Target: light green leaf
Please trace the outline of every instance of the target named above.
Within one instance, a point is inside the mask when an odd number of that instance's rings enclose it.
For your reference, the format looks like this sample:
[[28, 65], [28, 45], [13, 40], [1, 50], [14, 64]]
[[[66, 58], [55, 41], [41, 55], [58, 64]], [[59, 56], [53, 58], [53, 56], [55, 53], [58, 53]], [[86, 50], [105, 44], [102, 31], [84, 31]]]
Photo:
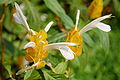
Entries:
[[65, 14], [65, 11], [64, 10], [58, 2], [57, 0], [44, 0], [44, 1], [48, 8], [50, 8], [55, 14], [59, 15], [59, 13], [61, 13]]
[[[11, 65], [9, 64], [4, 64], [5, 69], [8, 71], [9, 75], [11, 74]], [[11, 77], [12, 80], [17, 80], [15, 79]]]
[[42, 70], [43, 74], [44, 74], [45, 80], [57, 80], [55, 78], [50, 75], [44, 70]]
[[45, 3], [48, 8], [50, 9], [57, 15], [61, 18], [63, 22], [66, 26], [73, 27], [74, 25], [73, 21], [72, 20], [69, 16], [67, 16], [64, 10], [60, 5], [57, 0], [44, 0]]
[[96, 35], [100, 36], [99, 37], [99, 44], [98, 44], [107, 54], [109, 51], [109, 37], [108, 33], [104, 32], [100, 30], [97, 30], [95, 31]]
[[11, 72], [11, 66], [8, 64], [4, 64], [5, 69], [7, 70], [10, 75]]
[[36, 80], [40, 79], [40, 76], [39, 72], [34, 69], [31, 69], [27, 71], [24, 77], [24, 80]]
[[67, 15], [60, 13], [59, 15], [64, 24], [64, 25], [68, 26], [65, 28], [71, 29], [71, 27], [74, 27], [74, 24], [71, 18]]
[[67, 68], [67, 63], [66, 62], [62, 62], [58, 64], [55, 68], [55, 72], [58, 74], [64, 74]]
[[17, 0], [0, 0], [0, 4], [9, 3], [11, 3]]
[[109, 37], [108, 33], [106, 33], [102, 31], [98, 32], [102, 35], [98, 36], [100, 37], [99, 40], [101, 44], [101, 49], [102, 47], [107, 54], [109, 51]]
[[38, 13], [37, 10], [29, 0], [25, 0], [25, 5], [27, 6], [25, 6], [27, 10], [30, 17], [32, 16], [32, 17], [34, 21], [34, 23], [39, 21], [39, 15], [36, 13]]

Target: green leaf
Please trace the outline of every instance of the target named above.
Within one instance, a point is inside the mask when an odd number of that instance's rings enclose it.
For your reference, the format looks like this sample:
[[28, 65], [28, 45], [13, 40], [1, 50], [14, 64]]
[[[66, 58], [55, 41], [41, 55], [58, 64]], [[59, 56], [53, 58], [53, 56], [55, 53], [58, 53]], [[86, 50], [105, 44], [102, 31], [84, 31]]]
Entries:
[[94, 43], [94, 42], [90, 36], [88, 34], [84, 33], [83, 35], [83, 39], [85, 43], [86, 43], [91, 47], [93, 47]]
[[40, 79], [40, 76], [39, 72], [34, 69], [31, 69], [27, 71], [24, 77], [24, 80], [36, 80]]
[[45, 80], [57, 80], [49, 74], [44, 70], [42, 70], [43, 74], [44, 74]]
[[71, 27], [74, 27], [74, 24], [71, 18], [67, 15], [60, 13], [59, 13], [58, 17], [59, 15], [64, 24], [64, 25], [68, 26], [65, 28], [71, 29]]
[[[11, 65], [9, 64], [4, 64], [5, 69], [8, 71], [9, 75], [11, 74]], [[15, 79], [11, 77], [12, 80], [17, 80]]]
[[55, 72], [58, 74], [64, 74], [67, 68], [67, 63], [66, 62], [62, 62], [58, 64], [55, 68]]
[[8, 64], [4, 64], [5, 69], [7, 70], [10, 75], [11, 72], [11, 66]]
[[[4, 3], [12, 3], [13, 2], [16, 1], [16, 0], [0, 0], [0, 4], [4, 4]], [[19, 1], [17, 0], [17, 1]]]
[[65, 33], [57, 33], [57, 34], [49, 38], [48, 37], [49, 43], [54, 42], [55, 42], [60, 39], [64, 38], [66, 35]]
[[96, 33], [99, 37], [99, 44], [101, 48], [103, 48], [106, 53], [110, 52], [109, 51], [109, 37], [108, 33], [104, 32], [100, 30], [95, 31]]
[[73, 21], [72, 20], [69, 16], [67, 16], [64, 10], [60, 5], [57, 0], [44, 0], [45, 3], [48, 8], [50, 9], [57, 15], [61, 18], [63, 22], [66, 26], [73, 27], [74, 25]]
[[[34, 6], [29, 0], [25, 0], [26, 10], [27, 8], [28, 14], [30, 17], [32, 16], [32, 17], [34, 21], [35, 22], [39, 21], [39, 15], [36, 13], [38, 13], [36, 8]], [[29, 15], [29, 14], [30, 14], [31, 15]]]

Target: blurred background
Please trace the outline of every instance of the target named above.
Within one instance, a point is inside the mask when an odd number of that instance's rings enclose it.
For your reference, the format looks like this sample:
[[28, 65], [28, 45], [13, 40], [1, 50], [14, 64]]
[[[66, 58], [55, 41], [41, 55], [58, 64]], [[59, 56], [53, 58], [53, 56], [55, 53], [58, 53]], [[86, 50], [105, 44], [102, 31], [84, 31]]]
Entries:
[[[89, 80], [120, 80], [120, 8], [119, 10], [120, 4], [120, 0], [0, 0], [0, 51], [1, 55], [0, 58], [1, 62], [0, 63], [0, 80], [33, 80]], [[28, 42], [27, 37], [26, 39], [27, 32], [23, 26], [15, 23], [15, 22], [12, 15], [15, 13], [14, 2], [17, 2], [20, 6], [24, 14], [27, 18], [28, 23], [30, 27], [31, 28], [36, 31], [38, 31], [45, 28], [45, 27], [50, 21], [54, 21], [54, 23], [48, 33], [48, 37], [47, 39], [49, 43], [52, 43], [65, 41], [66, 35], [67, 32], [71, 30], [74, 26], [77, 10], [80, 9], [80, 17], [79, 26], [78, 26], [80, 29], [90, 22], [91, 21], [98, 17], [100, 17], [108, 14], [112, 14], [113, 17], [109, 19], [104, 20], [103, 22], [110, 25], [112, 30], [110, 32], [106, 33], [97, 29], [93, 29], [83, 34], [83, 49], [82, 56], [77, 57], [73, 60], [66, 62], [62, 55], [61, 55], [59, 51], [55, 50], [49, 51], [49, 55], [45, 60], [46, 62], [50, 62], [55, 70], [57, 70], [55, 74], [47, 65], [41, 69], [38, 70], [32, 69], [25, 73], [19, 75], [15, 75], [15, 73], [19, 70], [21, 58], [26, 54], [25, 50], [23, 50], [23, 46]], [[89, 7], [92, 5], [92, 8]], [[91, 15], [91, 14], [95, 14], [96, 15]]]

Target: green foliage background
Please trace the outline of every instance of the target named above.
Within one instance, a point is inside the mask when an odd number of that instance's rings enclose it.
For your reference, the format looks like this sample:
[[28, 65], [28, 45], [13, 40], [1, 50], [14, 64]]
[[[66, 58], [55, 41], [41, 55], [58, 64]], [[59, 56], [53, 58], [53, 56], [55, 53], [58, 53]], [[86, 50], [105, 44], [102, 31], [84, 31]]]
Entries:
[[[58, 24], [58, 22], [62, 21], [62, 27], [63, 25], [66, 30], [71, 30], [74, 26], [77, 9], [81, 9], [81, 15], [79, 23], [79, 28], [81, 28], [92, 20], [88, 17], [87, 10], [88, 6], [92, 0], [0, 0], [0, 18], [2, 15], [3, 6], [4, 2], [9, 4], [6, 10], [6, 14], [5, 19], [3, 23], [3, 27], [2, 36], [5, 43], [4, 65], [0, 65], [4, 69], [4, 73], [0, 73], [1, 74], [0, 79], [7, 80], [11, 79], [14, 80], [67, 80], [116, 80], [120, 80], [120, 27], [120, 9], [118, 9], [120, 6], [120, 1], [118, 0], [104, 0], [104, 6], [103, 15], [112, 13], [115, 17], [108, 20], [104, 20], [104, 22], [110, 25], [111, 25], [112, 30], [108, 33], [103, 32], [97, 29], [94, 29], [88, 32], [83, 34], [83, 52], [82, 56], [78, 57], [71, 61], [65, 62], [65, 60], [61, 55], [59, 51], [55, 50], [49, 51], [49, 55], [46, 59], [46, 61], [51, 63], [53, 67], [56, 72], [54, 72], [47, 66], [39, 70], [31, 69], [27, 72], [17, 76], [14, 74], [19, 70], [19, 66], [17, 65], [19, 56], [24, 56], [25, 54], [25, 50], [23, 50], [23, 46], [28, 42], [25, 38], [27, 32], [26, 31], [22, 25], [19, 25], [14, 22], [12, 17], [11, 12], [14, 7], [14, 2], [17, 2], [22, 8], [25, 15], [30, 26], [33, 30], [38, 31], [41, 29], [44, 29], [48, 22], [53, 21], [54, 21], [54, 23], [48, 33], [48, 39], [49, 43], [61, 42], [65, 40], [66, 33], [62, 32], [59, 28], [57, 24]], [[2, 47], [0, 42], [0, 52], [2, 51]], [[13, 75], [12, 78], [10, 78], [11, 73], [12, 71]], [[1, 55], [0, 58], [1, 60]]]

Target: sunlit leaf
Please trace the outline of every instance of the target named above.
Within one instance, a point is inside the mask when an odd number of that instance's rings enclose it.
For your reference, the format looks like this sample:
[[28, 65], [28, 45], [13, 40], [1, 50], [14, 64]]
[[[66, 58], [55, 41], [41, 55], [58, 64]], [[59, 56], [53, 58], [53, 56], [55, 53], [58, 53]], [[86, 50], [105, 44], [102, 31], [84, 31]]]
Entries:
[[9, 3], [11, 3], [17, 0], [0, 0], [0, 4]]
[[40, 79], [40, 76], [39, 72], [34, 69], [31, 69], [27, 71], [24, 77], [24, 80], [36, 80]]
[[55, 72], [58, 74], [64, 74], [67, 68], [67, 63], [66, 62], [62, 62], [58, 64], [55, 68]]
[[45, 80], [57, 80], [55, 78], [50, 75], [44, 70], [42, 70], [45, 78]]
[[72, 20], [69, 16], [67, 16], [64, 10], [60, 5], [57, 0], [44, 0], [45, 3], [48, 8], [50, 9], [57, 15], [61, 18], [63, 22], [66, 26], [73, 27], [74, 25], [73, 21]]
[[[8, 71], [8, 72], [10, 76], [12, 72], [11, 69], [11, 65], [9, 64], [4, 64], [5, 69]], [[13, 80], [17, 80], [12, 77], [11, 78]]]

